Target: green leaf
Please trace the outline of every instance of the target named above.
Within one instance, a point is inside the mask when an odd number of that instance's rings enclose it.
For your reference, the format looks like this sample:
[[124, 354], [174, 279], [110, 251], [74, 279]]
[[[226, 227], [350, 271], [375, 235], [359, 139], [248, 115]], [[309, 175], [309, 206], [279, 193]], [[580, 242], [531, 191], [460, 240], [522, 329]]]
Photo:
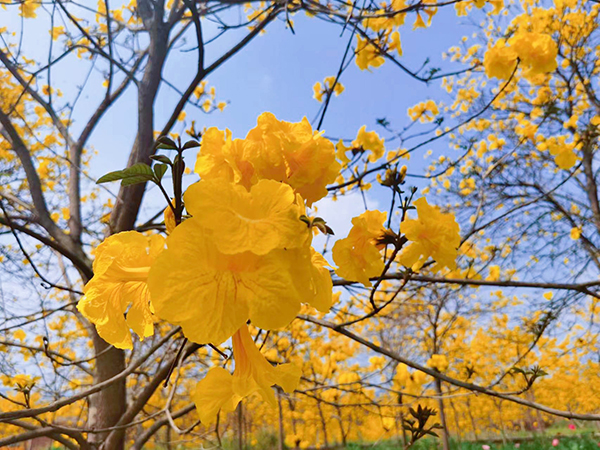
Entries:
[[106, 174], [98, 179], [96, 183], [99, 184], [120, 180], [124, 178], [123, 171], [121, 170], [117, 170], [119, 171], [114, 171]]
[[170, 165], [173, 163], [171, 161], [167, 156], [163, 155], [153, 155], [149, 157], [155, 161]]
[[189, 140], [191, 141], [186, 142], [183, 147], [182, 150], [185, 150], [193, 148], [200, 147], [200, 143], [194, 140]]
[[149, 177], [145, 175], [140, 175], [136, 176], [132, 176], [127, 178], [122, 179], [121, 186], [129, 186], [131, 185], [143, 183], [154, 179], [154, 177]]
[[148, 181], [154, 179], [154, 173], [149, 165], [142, 163], [138, 163], [126, 169], [117, 171], [111, 172], [101, 177], [97, 182], [99, 184], [113, 181], [122, 180], [121, 186], [126, 186]]
[[154, 173], [159, 181], [161, 180], [168, 169], [169, 166], [166, 164], [157, 164], [153, 166]]
[[173, 140], [166, 136], [162, 136], [157, 139], [156, 149], [169, 149], [173, 150], [178, 148], [176, 144]]
[[138, 163], [122, 171], [125, 177], [144, 176], [149, 176], [151, 179], [154, 175], [152, 168], [148, 164], [142, 163]]

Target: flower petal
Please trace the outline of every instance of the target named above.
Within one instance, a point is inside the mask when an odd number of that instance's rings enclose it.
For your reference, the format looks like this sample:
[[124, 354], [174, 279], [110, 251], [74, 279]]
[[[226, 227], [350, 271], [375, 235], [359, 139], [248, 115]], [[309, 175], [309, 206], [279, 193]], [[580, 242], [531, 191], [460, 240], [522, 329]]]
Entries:
[[207, 425], [215, 422], [217, 415], [220, 410], [224, 412], [233, 412], [242, 397], [234, 393], [233, 388], [233, 377], [228, 371], [220, 367], [210, 369], [205, 377], [197, 384], [196, 389], [193, 395], [193, 400], [196, 405], [196, 409], [203, 424]]
[[201, 225], [214, 233], [217, 247], [222, 253], [231, 254], [249, 251], [259, 255], [264, 255], [276, 248], [292, 248], [301, 245], [309, 236], [309, 230], [299, 218], [301, 214], [292, 189], [289, 185], [271, 180], [261, 180], [248, 191], [244, 187], [222, 180], [201, 181], [191, 186], [185, 194], [185, 203], [188, 210], [198, 220]]

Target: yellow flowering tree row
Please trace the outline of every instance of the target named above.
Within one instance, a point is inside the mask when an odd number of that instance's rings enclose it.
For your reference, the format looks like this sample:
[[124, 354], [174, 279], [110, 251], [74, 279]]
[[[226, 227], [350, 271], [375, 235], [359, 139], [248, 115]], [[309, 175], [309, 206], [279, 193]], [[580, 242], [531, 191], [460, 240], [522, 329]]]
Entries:
[[[595, 128], [598, 124], [592, 74], [596, 72], [595, 51], [587, 48], [598, 7], [566, 1], [549, 8], [530, 2], [509, 5], [520, 10], [505, 18], [502, 2], [465, 1], [456, 3], [457, 15], [476, 14], [490, 23], [478, 36], [485, 44], [449, 51], [466, 69], [447, 74], [412, 71], [401, 62], [400, 30], [409, 17], [415, 28], [428, 28], [442, 4], [393, 2], [366, 9], [341, 3], [254, 3], [246, 4], [145, 1], [80, 10], [57, 0], [51, 12], [43, 4], [30, 0], [1, 7], [35, 24], [50, 18], [48, 39], [59, 48], [42, 68], [22, 54], [16, 29], [2, 28], [0, 105], [2, 178], [0, 222], [10, 242], [3, 246], [4, 267], [40, 301], [20, 302], [6, 309], [1, 350], [6, 356], [3, 381], [0, 444], [9, 446], [44, 435], [67, 447], [138, 448], [181, 434], [217, 444], [233, 435], [261, 447], [260, 433], [277, 435], [280, 446], [301, 447], [401, 438], [405, 446], [440, 426], [446, 449], [450, 432], [478, 434], [491, 425], [504, 434], [520, 420], [528, 428], [549, 418], [541, 413], [589, 419], [598, 415], [579, 386], [557, 402], [551, 393], [584, 374], [588, 389], [595, 389], [593, 363], [571, 371], [566, 363], [585, 359], [596, 349], [594, 328], [553, 341], [547, 335], [560, 317], [581, 324], [596, 310], [594, 284], [580, 282], [585, 273], [560, 271], [565, 280], [536, 280], [545, 269], [521, 268], [523, 251], [550, 265], [569, 243], [575, 260], [596, 263], [594, 238], [585, 227], [598, 208], [593, 193]], [[338, 74], [314, 85], [314, 98], [323, 103], [317, 128], [322, 125], [332, 97], [345, 93], [340, 79], [353, 57], [359, 69], [375, 70], [387, 61], [424, 83], [440, 80], [452, 97], [450, 105], [428, 99], [409, 109], [408, 116], [415, 126], [435, 125], [414, 148], [397, 147], [364, 125], [353, 138], [333, 143], [306, 120], [291, 124], [265, 112], [244, 139], [234, 139], [230, 130], [188, 128], [189, 141], [170, 132], [187, 117], [186, 109], [210, 114], [226, 107], [205, 80], [279, 16], [293, 29], [292, 15], [302, 10], [352, 31]], [[91, 158], [90, 138], [104, 115], [133, 85], [137, 86], [138, 129], [127, 168], [104, 176], [98, 182], [123, 181], [114, 201], [86, 179]], [[103, 95], [77, 135], [73, 132], [72, 105], [52, 82], [52, 68], [70, 57], [104, 71]], [[186, 35], [197, 40], [197, 70], [162, 127], [156, 130], [154, 105], [170, 50]], [[332, 235], [318, 200], [373, 192], [372, 186], [392, 200], [384, 210], [370, 209], [352, 219], [349, 233], [321, 251], [314, 248], [317, 234]], [[238, 7], [248, 18], [234, 26], [248, 28], [247, 35], [209, 66], [204, 63], [203, 22]], [[406, 185], [412, 174], [401, 162], [422, 147], [448, 139], [463, 155], [444, 155], [425, 173], [432, 185], [421, 194]], [[521, 301], [485, 288], [551, 290], [565, 295], [524, 302], [530, 315], [518, 326]], [[153, 219], [143, 222], [139, 210], [149, 185], [156, 185], [163, 205]], [[579, 340], [585, 340], [575, 360], [560, 357]], [[580, 187], [589, 199], [583, 205], [573, 190]], [[513, 230], [537, 230], [535, 244], [527, 244], [530, 232]], [[554, 179], [558, 186], [548, 190], [543, 177]], [[197, 157], [192, 173], [183, 161]], [[424, 418], [428, 428], [414, 425], [413, 419]], [[441, 125], [444, 113], [457, 125]], [[184, 190], [186, 174], [195, 180]], [[265, 426], [264, 416], [279, 428]]]

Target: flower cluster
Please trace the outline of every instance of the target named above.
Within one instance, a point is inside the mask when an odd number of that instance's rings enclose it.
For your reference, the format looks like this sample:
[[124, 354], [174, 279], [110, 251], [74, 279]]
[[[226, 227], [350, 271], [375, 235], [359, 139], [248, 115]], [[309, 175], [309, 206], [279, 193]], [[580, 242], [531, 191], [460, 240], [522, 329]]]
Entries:
[[325, 95], [331, 92], [338, 96], [345, 90], [344, 86], [338, 81], [336, 81], [336, 76], [330, 76], [325, 78], [323, 83], [319, 82], [315, 83], [313, 87], [314, 97], [318, 102], [322, 102]]
[[229, 130], [224, 132], [214, 128], [208, 129], [203, 138], [200, 153], [194, 170], [203, 180], [222, 179], [248, 188], [261, 179], [268, 179], [280, 181], [289, 185], [305, 199], [307, 206], [327, 195], [326, 186], [335, 181], [341, 168], [335, 157], [335, 151], [332, 143], [313, 130], [306, 117], [300, 123], [291, 123], [277, 120], [272, 113], [264, 113], [259, 117], [257, 126], [249, 132], [246, 138], [232, 140]]
[[[257, 392], [271, 405], [276, 401], [271, 386], [278, 385], [287, 393], [297, 388], [301, 369], [291, 364], [273, 365], [254, 344], [248, 325], [265, 330], [276, 330], [290, 325], [305, 302], [324, 314], [331, 308], [333, 284], [327, 260], [312, 247], [313, 228], [331, 234], [323, 219], [307, 217], [307, 208], [327, 194], [327, 185], [335, 181], [341, 169], [333, 144], [312, 128], [306, 119], [298, 123], [279, 122], [271, 113], [264, 113], [245, 139], [232, 139], [231, 132], [210, 128], [203, 133], [200, 149], [194, 170], [202, 178], [170, 203], [164, 214], [167, 238], [127, 230], [109, 237], [95, 249], [94, 276], [85, 287], [85, 295], [78, 305], [79, 311], [94, 324], [101, 337], [118, 348], [132, 349], [131, 329], [141, 340], [154, 334], [154, 321], [161, 320], [181, 327], [186, 338], [195, 343], [219, 345], [231, 339], [235, 364], [233, 375], [223, 367], [212, 368], [198, 384], [194, 396], [202, 422], [206, 424], [215, 420], [219, 411], [232, 411], [242, 398]], [[381, 275], [385, 268], [383, 255], [386, 213], [374, 210], [365, 212], [352, 220], [353, 227], [347, 237], [336, 242], [332, 252], [339, 277], [371, 286], [370, 279]], [[401, 262], [415, 269], [431, 256], [441, 265], [453, 266], [459, 240], [458, 227], [450, 214], [444, 214], [421, 199], [415, 202], [420, 219], [406, 221], [402, 229], [411, 245], [401, 255]], [[352, 146], [369, 152], [368, 161], [376, 162], [385, 152], [383, 139], [362, 127]], [[182, 146], [174, 162], [161, 155], [156, 157], [171, 164], [174, 173], [183, 173], [181, 152], [188, 147]], [[158, 143], [175, 146], [175, 142], [164, 139]]]
[[304, 219], [307, 207], [327, 194], [326, 185], [334, 181], [340, 169], [333, 144], [313, 131], [306, 119], [299, 123], [282, 122], [267, 113], [259, 117], [257, 127], [250, 131], [246, 139], [231, 140], [231, 133], [211, 128], [204, 134], [196, 167], [201, 180], [188, 188], [182, 198], [189, 217], [178, 225], [170, 208], [165, 215], [168, 237], [149, 236], [133, 231], [120, 233], [107, 238], [96, 250], [93, 279], [85, 286], [85, 295], [78, 305], [80, 312], [94, 324], [102, 338], [119, 348], [132, 348], [131, 329], [142, 339], [152, 335], [155, 317], [181, 327], [186, 337], [196, 343], [218, 345], [232, 337], [236, 367], [233, 377], [224, 368], [213, 368], [198, 386], [195, 396], [203, 422], [213, 421], [219, 409], [231, 410], [242, 398], [258, 390], [270, 404], [275, 399], [270, 387], [276, 384], [288, 392], [296, 388], [300, 375], [299, 369], [288, 364], [273, 367], [255, 346], [247, 327], [248, 320], [256, 327], [269, 330], [285, 327], [294, 319], [304, 301], [322, 312], [328, 312], [332, 301], [332, 283], [326, 260], [311, 247], [312, 231]]
[[502, 79], [508, 79], [513, 72], [517, 64], [518, 59], [521, 63], [526, 77], [530, 77], [551, 72], [557, 68], [557, 61], [558, 47], [550, 35], [542, 33], [521, 31], [517, 33], [507, 41], [503, 39], [498, 40], [493, 47], [489, 48], [485, 54], [484, 61], [484, 65], [486, 73], [489, 77], [494, 77]]

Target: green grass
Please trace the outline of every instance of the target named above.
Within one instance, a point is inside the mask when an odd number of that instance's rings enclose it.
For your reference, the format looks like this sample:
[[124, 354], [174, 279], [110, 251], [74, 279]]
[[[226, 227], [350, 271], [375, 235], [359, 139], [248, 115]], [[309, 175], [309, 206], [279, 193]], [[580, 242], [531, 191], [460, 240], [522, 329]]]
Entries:
[[[557, 446], [552, 446], [553, 436], [544, 437], [529, 441], [523, 441], [519, 443], [519, 450], [600, 450], [600, 437], [589, 434], [579, 436], [561, 436], [557, 437], [559, 442]], [[460, 443], [455, 441], [451, 443], [451, 450], [482, 450], [482, 445], [489, 445], [491, 450], [515, 450], [516, 441], [505, 444], [500, 443], [480, 441], [481, 442], [464, 442]], [[402, 449], [402, 445], [395, 442], [387, 442], [374, 445], [365, 444], [361, 445], [356, 444], [348, 446], [346, 450], [397, 450]], [[441, 446], [438, 440], [427, 439], [419, 442], [411, 448], [415, 450], [438, 450]]]

